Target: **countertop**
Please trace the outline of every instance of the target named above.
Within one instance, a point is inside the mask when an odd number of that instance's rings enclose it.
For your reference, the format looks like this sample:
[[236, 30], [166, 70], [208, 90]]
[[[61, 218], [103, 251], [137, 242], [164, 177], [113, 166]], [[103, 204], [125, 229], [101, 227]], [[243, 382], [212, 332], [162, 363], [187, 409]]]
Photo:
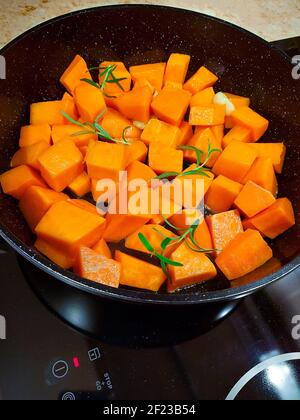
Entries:
[[14, 0], [10, 2], [6, 0], [0, 0], [0, 24], [1, 28], [0, 37], [0, 48], [17, 36], [28, 29], [42, 22], [57, 16], [76, 10], [91, 7], [115, 4], [157, 4], [166, 5], [195, 10], [230, 21], [251, 31], [270, 41], [299, 36], [300, 29], [299, 25], [300, 19], [300, 0], [253, 0], [249, 1], [241, 0], [212, 0], [208, 1], [202, 0], [145, 0], [141, 1], [137, 0], [114, 0], [110, 1], [68, 0]]

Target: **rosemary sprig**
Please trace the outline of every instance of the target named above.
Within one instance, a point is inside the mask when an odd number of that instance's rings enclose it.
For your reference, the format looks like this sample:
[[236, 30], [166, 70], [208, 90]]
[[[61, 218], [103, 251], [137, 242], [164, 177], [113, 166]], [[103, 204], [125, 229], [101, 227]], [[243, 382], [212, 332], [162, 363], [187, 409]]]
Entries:
[[65, 117], [69, 122], [80, 127], [85, 129], [78, 132], [72, 134], [71, 137], [74, 137], [82, 135], [91, 134], [95, 134], [99, 136], [99, 138], [116, 143], [118, 143], [128, 145], [129, 143], [123, 135], [122, 140], [118, 140], [111, 137], [107, 131], [99, 124], [100, 119], [102, 118], [106, 111], [107, 110], [104, 110], [97, 116], [94, 122], [95, 123], [86, 122], [82, 123], [73, 119], [71, 116], [64, 111], [61, 111], [61, 115]]
[[82, 78], [81, 81], [85, 82], [91, 85], [96, 88], [100, 89], [106, 97], [111, 98], [116, 98], [115, 96], [111, 96], [106, 93], [105, 90], [107, 84], [117, 84], [120, 89], [124, 92], [124, 88], [120, 82], [121, 82], [127, 79], [126, 77], [122, 78], [116, 78], [113, 72], [117, 69], [117, 65], [109, 65], [106, 67], [92, 67], [87, 71], [90, 71], [98, 69], [100, 72], [100, 78], [104, 78], [101, 84], [98, 83], [86, 78]]
[[[162, 254], [157, 253], [151, 244], [145, 236], [141, 233], [140, 232], [138, 236], [141, 242], [151, 255], [155, 257], [160, 261], [161, 267], [166, 276], [169, 277], [169, 275], [167, 267], [168, 265], [176, 267], [181, 267], [184, 265], [183, 264], [172, 260], [167, 258]], [[164, 250], [162, 245], [162, 250], [163, 252], [166, 248], [166, 246]]]

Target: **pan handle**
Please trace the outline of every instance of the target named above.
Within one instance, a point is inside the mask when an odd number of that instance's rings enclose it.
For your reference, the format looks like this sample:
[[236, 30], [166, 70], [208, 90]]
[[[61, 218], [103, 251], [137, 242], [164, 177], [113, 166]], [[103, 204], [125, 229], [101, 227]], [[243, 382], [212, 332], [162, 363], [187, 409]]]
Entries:
[[283, 51], [287, 54], [292, 58], [297, 55], [300, 55], [300, 37], [294, 37], [296, 38], [292, 38], [281, 40], [271, 42], [271, 46], [272, 45], [279, 49]]

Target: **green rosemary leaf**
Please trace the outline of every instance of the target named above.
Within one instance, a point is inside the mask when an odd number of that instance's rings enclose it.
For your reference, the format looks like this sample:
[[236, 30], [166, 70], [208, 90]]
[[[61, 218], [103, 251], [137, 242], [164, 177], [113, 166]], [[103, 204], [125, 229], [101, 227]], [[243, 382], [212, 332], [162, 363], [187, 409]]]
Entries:
[[175, 177], [179, 175], [179, 173], [177, 172], [166, 172], [154, 178], [155, 179], [161, 180], [163, 179], [167, 179], [171, 177]]
[[86, 131], [81, 131], [71, 134], [70, 137], [75, 137], [83, 135], [91, 134], [95, 134], [95, 131], [94, 131], [84, 130]]
[[199, 167], [192, 170], [184, 172], [183, 173], [179, 175], [179, 177], [199, 175], [201, 175], [205, 177], [210, 178], [210, 175], [207, 173], [208, 171], [209, 170]]
[[122, 78], [116, 78], [114, 76], [112, 80], [108, 80], [107, 83], [111, 84], [120, 82], [128, 79], [126, 77]]
[[126, 133], [128, 129], [131, 129], [131, 126], [128, 126], [124, 128], [122, 135], [122, 139], [125, 144], [129, 144], [128, 140], [126, 138]]
[[79, 80], [81, 80], [81, 81], [86, 83], [98, 89], [101, 89], [100, 85], [94, 81], [86, 78], [83, 78]]
[[60, 111], [60, 114], [70, 122], [75, 125], [85, 128], [87, 126], [83, 123], [79, 122], [75, 120], [68, 114], [64, 111], [62, 111], [64, 110]]
[[98, 123], [100, 119], [104, 116], [107, 111], [105, 108], [100, 114], [96, 117], [95, 122]]
[[154, 248], [153, 247], [145, 236], [141, 233], [139, 233], [138, 236], [140, 240], [146, 249], [146, 250], [152, 254], [156, 253], [155, 252]]
[[201, 150], [193, 146], [185, 145], [186, 146], [182, 146], [178, 147], [178, 149], [183, 150], [187, 150], [195, 152], [197, 157], [197, 166], [200, 166], [201, 162], [202, 155], [205, 153]]
[[183, 264], [169, 259], [165, 257], [164, 256], [157, 253], [153, 254], [161, 261], [166, 264], [169, 265], [176, 267], [182, 267], [183, 265]]

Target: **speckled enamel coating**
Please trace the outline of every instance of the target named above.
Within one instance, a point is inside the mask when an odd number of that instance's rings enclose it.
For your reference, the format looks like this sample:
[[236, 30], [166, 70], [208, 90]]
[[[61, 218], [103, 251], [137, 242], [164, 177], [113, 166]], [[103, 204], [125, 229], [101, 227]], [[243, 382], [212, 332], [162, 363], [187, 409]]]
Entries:
[[155, 294], [132, 290], [112, 290], [79, 279], [71, 273], [64, 272], [31, 249], [32, 238], [15, 202], [7, 196], [0, 195], [1, 231], [11, 243], [17, 238], [15, 245], [23, 255], [61, 280], [94, 293], [114, 298], [139, 302], [146, 301], [160, 303], [172, 302], [176, 304], [204, 302], [208, 299], [221, 300], [244, 295], [268, 284], [299, 264], [300, 240], [300, 198], [299, 187], [300, 161], [300, 81], [294, 81], [291, 75], [292, 67], [288, 58], [257, 37], [223, 22], [192, 12], [175, 9], [135, 6], [92, 9], [70, 15], [56, 20], [33, 30], [6, 47], [2, 53], [6, 57], [8, 79], [0, 82], [0, 170], [8, 169], [10, 159], [18, 144], [20, 126], [28, 122], [30, 102], [56, 99], [62, 97], [63, 89], [57, 80], [76, 53], [81, 54], [91, 66], [96, 65], [104, 59], [121, 60], [130, 65], [166, 60], [171, 52], [181, 52], [193, 55], [190, 74], [204, 64], [220, 76], [217, 89], [252, 97], [253, 108], [270, 120], [270, 129], [265, 137], [266, 141], [285, 141], [288, 147], [287, 160], [284, 173], [279, 182], [281, 195], [287, 196], [293, 201], [297, 217], [297, 226], [273, 242], [275, 255], [286, 265], [283, 270], [256, 283], [233, 289], [221, 275], [214, 281], [173, 295]]

